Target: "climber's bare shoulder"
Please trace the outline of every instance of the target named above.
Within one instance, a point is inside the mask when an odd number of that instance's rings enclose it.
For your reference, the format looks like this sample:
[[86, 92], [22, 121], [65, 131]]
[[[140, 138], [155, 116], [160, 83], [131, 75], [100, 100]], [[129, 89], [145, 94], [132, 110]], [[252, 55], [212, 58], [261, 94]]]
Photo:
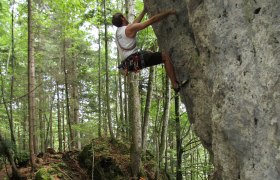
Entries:
[[136, 23], [128, 24], [126, 30], [125, 29], [126, 36], [131, 38], [135, 37], [136, 33], [139, 31], [144, 29], [153, 23], [151, 20], [147, 20], [147, 21], [139, 23]]

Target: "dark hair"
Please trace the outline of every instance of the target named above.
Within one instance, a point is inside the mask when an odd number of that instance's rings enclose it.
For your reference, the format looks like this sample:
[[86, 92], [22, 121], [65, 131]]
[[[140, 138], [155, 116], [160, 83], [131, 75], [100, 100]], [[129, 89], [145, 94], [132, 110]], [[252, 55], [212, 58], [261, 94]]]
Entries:
[[112, 18], [112, 24], [117, 27], [121, 27], [122, 25], [122, 19], [120, 19], [124, 16], [123, 15], [122, 13], [115, 13]]

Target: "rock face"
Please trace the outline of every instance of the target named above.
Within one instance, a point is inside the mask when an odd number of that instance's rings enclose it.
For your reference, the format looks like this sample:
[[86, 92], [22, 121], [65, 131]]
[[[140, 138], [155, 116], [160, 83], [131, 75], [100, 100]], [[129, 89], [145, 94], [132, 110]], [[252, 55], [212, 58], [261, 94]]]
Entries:
[[188, 80], [188, 84], [180, 91], [182, 99], [186, 106], [193, 128], [211, 154], [215, 170], [212, 179], [273, 180], [280, 179], [280, 77], [280, 0], [237, 0], [233, 1], [225, 0], [183, 0], [179, 1], [173, 0], [144, 0], [149, 16], [153, 15], [162, 10], [173, 8], [177, 10], [177, 15], [170, 16], [165, 20], [153, 26], [161, 48], [169, 51], [175, 68], [178, 81]]

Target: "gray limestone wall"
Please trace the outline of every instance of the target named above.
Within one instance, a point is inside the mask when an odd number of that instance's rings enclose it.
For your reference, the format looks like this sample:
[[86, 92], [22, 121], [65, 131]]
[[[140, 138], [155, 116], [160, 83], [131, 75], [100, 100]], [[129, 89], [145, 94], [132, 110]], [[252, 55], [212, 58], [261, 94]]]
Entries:
[[170, 53], [176, 72], [177, 79], [180, 81], [189, 80], [180, 93], [184, 104], [185, 104], [194, 130], [210, 153], [216, 170], [211, 178], [229, 180], [233, 179], [252, 180], [275, 180], [280, 179], [280, 76], [280, 0], [274, 0], [179, 0], [144, 0], [149, 16], [153, 15], [162, 10], [171, 8], [176, 9], [177, 15], [171, 16], [153, 26], [161, 49], [166, 50]]

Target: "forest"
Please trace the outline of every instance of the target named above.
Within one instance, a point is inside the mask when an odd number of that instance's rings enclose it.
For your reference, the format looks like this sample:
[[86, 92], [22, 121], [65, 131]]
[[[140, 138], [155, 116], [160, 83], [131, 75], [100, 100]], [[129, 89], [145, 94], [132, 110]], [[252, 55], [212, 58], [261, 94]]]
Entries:
[[[117, 12], [122, 12], [128, 17], [133, 18], [141, 12], [144, 7], [142, 0], [93, 0], [43, 0], [1, 0], [0, 5], [0, 110], [0, 179], [143, 179], [175, 179], [206, 180], [213, 171], [213, 167], [210, 155], [194, 132], [190, 122], [186, 107], [181, 101], [181, 97], [171, 89], [171, 84], [162, 65], [152, 67], [124, 76], [119, 73], [117, 67], [121, 61], [116, 47], [115, 36], [116, 29], [111, 22], [112, 15]], [[137, 34], [137, 44], [140, 49], [158, 51], [158, 40], [151, 26]], [[150, 18], [147, 14], [144, 19]]]

